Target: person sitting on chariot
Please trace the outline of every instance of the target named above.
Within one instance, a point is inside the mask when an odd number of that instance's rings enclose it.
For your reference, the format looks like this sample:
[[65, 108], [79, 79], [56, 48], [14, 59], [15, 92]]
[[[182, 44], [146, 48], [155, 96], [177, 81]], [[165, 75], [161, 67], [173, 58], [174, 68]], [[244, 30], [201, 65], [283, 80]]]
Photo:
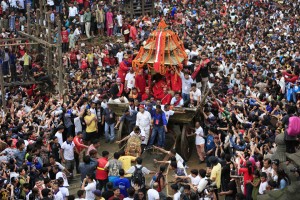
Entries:
[[163, 105], [170, 104], [172, 97], [172, 96], [168, 90], [167, 86], [166, 88], [165, 86], [163, 89], [163, 94], [164, 96], [161, 100], [161, 104]]
[[184, 102], [182, 97], [181, 97], [179, 92], [178, 92], [176, 93], [175, 94], [175, 95], [172, 99], [170, 105], [174, 106], [175, 107], [182, 107], [184, 106]]
[[142, 95], [141, 99], [143, 100], [141, 101], [145, 101], [151, 97], [150, 91], [148, 86], [147, 88], [146, 86], [145, 91]]
[[196, 83], [192, 83], [191, 85], [190, 96], [190, 102], [191, 106], [200, 106], [201, 98], [201, 90], [196, 87]]
[[163, 92], [163, 88], [167, 87], [167, 84], [164, 78], [159, 74], [155, 74], [153, 77], [153, 82], [154, 84], [152, 88], [153, 95], [155, 99], [161, 99], [165, 96]]

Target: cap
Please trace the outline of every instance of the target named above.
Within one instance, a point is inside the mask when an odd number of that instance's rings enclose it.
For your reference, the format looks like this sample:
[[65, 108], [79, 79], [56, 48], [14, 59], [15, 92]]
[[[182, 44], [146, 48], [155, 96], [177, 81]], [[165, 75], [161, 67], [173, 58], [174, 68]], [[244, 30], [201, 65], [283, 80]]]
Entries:
[[139, 108], [145, 108], [144, 105], [140, 104], [142, 105], [139, 105]]
[[101, 197], [101, 193], [102, 194], [100, 190], [97, 190], [93, 191], [93, 193], [94, 195], [99, 197], [100, 195]]

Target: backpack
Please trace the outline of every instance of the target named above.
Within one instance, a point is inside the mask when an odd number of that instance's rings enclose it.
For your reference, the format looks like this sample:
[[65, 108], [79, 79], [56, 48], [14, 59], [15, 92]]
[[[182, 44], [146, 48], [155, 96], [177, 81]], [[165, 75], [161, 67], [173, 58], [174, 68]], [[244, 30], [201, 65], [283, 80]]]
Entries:
[[300, 134], [300, 117], [295, 116], [291, 116], [289, 119], [289, 123], [287, 131], [287, 134], [290, 136], [296, 136]]
[[136, 165], [135, 167], [135, 170], [132, 176], [132, 183], [135, 184], [136, 184], [141, 187], [141, 188], [145, 186], [145, 178], [143, 173], [142, 170], [143, 167], [141, 166], [139, 169]]

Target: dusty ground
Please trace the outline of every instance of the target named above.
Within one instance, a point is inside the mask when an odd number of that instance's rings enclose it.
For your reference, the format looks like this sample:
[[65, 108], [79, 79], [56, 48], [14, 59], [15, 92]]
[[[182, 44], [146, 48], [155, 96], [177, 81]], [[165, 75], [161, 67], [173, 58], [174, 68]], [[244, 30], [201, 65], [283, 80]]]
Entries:
[[[157, 154], [157, 153], [150, 150], [142, 154], [143, 161], [143, 165], [149, 169], [154, 171], [158, 171], [157, 170], [159, 166], [153, 162], [153, 159], [162, 160], [164, 159], [165, 155], [166, 154]], [[198, 158], [194, 147], [192, 156], [187, 163], [188, 168], [187, 170], [188, 174], [191, 169], [200, 169], [202, 166], [204, 169], [205, 165], [203, 164], [199, 165], [199, 163]], [[102, 150], [106, 150], [108, 151], [112, 154], [117, 151], [119, 151], [119, 146], [116, 144], [112, 144], [106, 143], [104, 142], [104, 138], [101, 138], [101, 146], [98, 150], [101, 156], [101, 154]], [[71, 181], [69, 189], [70, 193], [76, 196], [77, 191], [80, 189], [80, 176], [76, 175], [73, 181]], [[167, 136], [167, 148], [169, 148], [174, 145], [174, 141], [170, 138], [172, 137]], [[173, 173], [170, 169], [169, 171], [167, 181], [169, 182], [173, 180]], [[146, 182], [148, 185], [152, 177], [152, 175], [148, 175], [147, 177], [146, 175]], [[171, 196], [173, 194], [172, 193], [170, 189], [168, 190]]]

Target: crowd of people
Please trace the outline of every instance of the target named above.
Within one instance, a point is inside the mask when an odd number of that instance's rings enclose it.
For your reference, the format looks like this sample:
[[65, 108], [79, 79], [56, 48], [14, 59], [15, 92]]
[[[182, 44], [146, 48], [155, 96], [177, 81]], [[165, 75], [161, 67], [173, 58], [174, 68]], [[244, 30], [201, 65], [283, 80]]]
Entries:
[[[299, 147], [299, 130], [292, 134], [288, 129], [292, 129], [300, 110], [299, 89], [300, 57], [298, 44], [299, 40], [299, 0], [272, 1], [268, 0], [258, 1], [240, 0], [219, 1], [181, 0], [154, 0], [154, 11], [143, 16], [131, 18], [128, 11], [119, 10], [126, 1], [59, 1], [47, 0], [49, 15], [54, 28], [59, 19], [62, 23], [62, 38], [63, 62], [68, 89], [63, 98], [59, 98], [49, 90], [42, 90], [37, 83], [27, 86], [7, 87], [1, 95], [5, 97], [6, 109], [2, 108], [0, 115], [1, 136], [0, 177], [1, 199], [60, 200], [70, 199], [105, 200], [123, 199], [127, 200], [192, 199], [224, 199], [228, 200], [257, 199], [268, 191], [284, 189], [291, 183], [291, 178], [281, 166], [279, 159], [272, 159], [277, 147], [275, 140], [276, 135], [284, 135], [287, 153], [295, 153]], [[44, 56], [35, 49], [28, 50], [25, 45], [9, 46], [10, 41], [1, 39], [17, 38], [26, 25], [26, 2], [31, 4], [31, 22], [36, 23], [35, 9], [39, 8], [39, 1], [1, 0], [0, 23], [1, 62], [3, 75], [9, 76], [12, 82], [34, 80], [45, 82], [52, 90], [56, 84], [44, 67]], [[156, 74], [151, 77], [151, 72], [146, 69], [133, 70], [131, 62], [162, 19], [182, 40], [188, 58], [181, 72], [168, 68], [165, 75]], [[187, 137], [195, 139], [196, 152], [199, 159], [199, 168], [188, 169], [186, 162], [175, 149], [166, 150], [166, 135], [172, 128], [169, 118], [177, 112], [184, 112], [184, 107], [194, 107], [202, 120], [196, 120], [193, 131]], [[112, 153], [100, 148], [100, 140], [117, 145], [127, 140], [131, 137], [139, 137], [141, 145], [138, 156], [127, 155], [123, 150]], [[162, 165], [156, 170], [148, 170], [139, 154], [153, 148], [170, 156], [170, 161], [153, 161]], [[128, 103], [129, 107], [119, 119], [107, 103]], [[75, 174], [80, 174], [81, 186], [76, 195], [69, 194], [68, 186]], [[127, 124], [127, 136], [120, 141], [116, 141], [116, 130], [122, 122]], [[96, 45], [82, 42], [83, 38], [101, 37], [103, 43]], [[166, 182], [166, 165], [175, 174], [172, 184]], [[154, 174], [149, 185], [145, 178], [146, 174]], [[166, 187], [170, 187], [172, 192], [166, 194]]]

